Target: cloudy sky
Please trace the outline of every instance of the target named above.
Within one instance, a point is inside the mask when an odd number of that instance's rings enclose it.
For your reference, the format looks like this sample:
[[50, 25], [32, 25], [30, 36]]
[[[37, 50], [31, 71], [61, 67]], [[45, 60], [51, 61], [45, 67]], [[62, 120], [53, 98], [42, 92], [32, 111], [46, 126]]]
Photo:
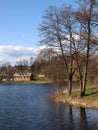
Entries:
[[40, 39], [38, 35], [38, 26], [41, 21], [41, 16], [42, 16], [45, 9], [51, 5], [55, 5], [60, 6], [65, 3], [68, 4], [73, 4], [71, 3], [75, 1], [73, 0], [0, 0], [0, 64], [4, 63], [4, 62], [8, 61], [12, 64], [13, 64], [21, 58], [26, 57], [35, 57], [38, 53], [41, 47], [38, 45]]

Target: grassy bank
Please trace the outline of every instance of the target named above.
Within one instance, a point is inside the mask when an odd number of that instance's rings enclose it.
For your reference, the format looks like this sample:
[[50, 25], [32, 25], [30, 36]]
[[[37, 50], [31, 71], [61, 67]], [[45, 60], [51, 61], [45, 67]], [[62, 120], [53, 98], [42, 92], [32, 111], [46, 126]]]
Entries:
[[46, 78], [40, 78], [35, 80], [29, 81], [30, 83], [43, 84], [51, 84], [51, 80], [50, 80]]
[[57, 94], [52, 97], [53, 98], [55, 99], [53, 100], [60, 101], [61, 102], [70, 104], [75, 106], [82, 107], [91, 108], [98, 109], [98, 87], [92, 87], [94, 88], [89, 88], [87, 89], [84, 97], [80, 98], [79, 91], [80, 90], [75, 90], [72, 92], [72, 96], [69, 97], [67, 92], [66, 92], [62, 95], [61, 96]]
[[0, 82], [1, 83], [28, 83], [41, 84], [51, 84], [51, 80], [44, 78], [38, 78], [40, 79], [36, 79], [31, 81], [4, 81]]

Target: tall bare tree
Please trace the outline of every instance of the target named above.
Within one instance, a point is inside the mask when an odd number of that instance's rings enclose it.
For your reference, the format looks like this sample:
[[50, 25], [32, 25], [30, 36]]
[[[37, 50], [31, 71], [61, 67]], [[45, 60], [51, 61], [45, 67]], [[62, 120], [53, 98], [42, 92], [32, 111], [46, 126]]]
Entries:
[[[79, 42], [85, 46], [84, 52], [85, 54], [85, 60], [84, 65], [85, 63], [84, 72], [82, 75], [81, 69], [79, 65], [79, 63], [77, 60], [79, 72], [81, 79], [82, 83], [81, 92], [81, 97], [85, 95], [86, 86], [87, 86], [88, 73], [88, 69], [89, 61], [91, 53], [95, 51], [98, 44], [98, 42], [97, 31], [96, 31], [98, 28], [98, 5], [97, 0], [82, 0], [80, 1], [78, 0], [80, 6], [79, 7], [79, 11], [77, 11], [76, 16], [78, 22], [80, 27], [79, 26], [80, 30], [80, 40]], [[77, 56], [79, 59], [78, 55]]]
[[[65, 56], [70, 57], [68, 58], [69, 60], [69, 62], [67, 62], [66, 66], [69, 82], [69, 95], [71, 95], [72, 87], [72, 83], [74, 74], [76, 70], [76, 68], [74, 64], [74, 60], [73, 55], [74, 54], [73, 45], [72, 38], [73, 40], [74, 32], [75, 30], [77, 25], [77, 21], [75, 19], [75, 12], [72, 7], [73, 6], [69, 6], [63, 5], [61, 8], [60, 14], [61, 18], [60, 16], [60, 21], [62, 29], [62, 32], [64, 36], [62, 40], [63, 42], [63, 50], [65, 54]], [[66, 58], [65, 60], [66, 63]], [[65, 58], [67, 57], [63, 57]]]
[[[56, 8], [58, 7], [50, 6], [45, 12], [42, 23], [41, 22], [40, 27], [39, 29], [42, 36], [43, 36], [42, 39], [41, 43], [46, 44], [44, 45], [52, 46], [52, 47], [57, 49], [59, 54], [62, 55], [62, 60], [64, 65], [65, 71], [66, 74], [67, 72], [67, 78], [69, 82], [69, 95], [71, 95], [72, 87], [72, 81], [75, 70], [74, 66], [73, 68], [72, 48], [72, 42], [71, 44], [72, 34], [73, 26], [75, 22], [74, 21], [74, 17], [73, 19], [74, 13], [70, 5], [69, 7], [65, 6], [64, 5], [62, 9]], [[70, 57], [70, 62], [67, 62], [67, 57]]]

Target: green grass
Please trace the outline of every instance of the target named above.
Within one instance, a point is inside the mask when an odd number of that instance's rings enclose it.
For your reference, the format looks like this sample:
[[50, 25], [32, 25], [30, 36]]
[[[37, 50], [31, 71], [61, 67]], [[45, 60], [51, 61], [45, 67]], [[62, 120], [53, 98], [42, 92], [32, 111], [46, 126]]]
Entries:
[[[85, 92], [85, 96], [83, 97], [87, 96], [98, 95], [98, 87], [94, 87], [90, 88], [87, 88]], [[72, 92], [72, 96], [75, 97], [80, 97], [80, 91], [79, 90], [75, 90]]]
[[98, 87], [93, 87], [95, 88], [91, 88], [87, 89], [85, 95], [87, 96], [92, 95], [96, 95], [97, 94], [98, 96]]
[[46, 84], [50, 84], [51, 82], [52, 81], [46, 78], [40, 78], [35, 80], [29, 81], [32, 83], [39, 83]]

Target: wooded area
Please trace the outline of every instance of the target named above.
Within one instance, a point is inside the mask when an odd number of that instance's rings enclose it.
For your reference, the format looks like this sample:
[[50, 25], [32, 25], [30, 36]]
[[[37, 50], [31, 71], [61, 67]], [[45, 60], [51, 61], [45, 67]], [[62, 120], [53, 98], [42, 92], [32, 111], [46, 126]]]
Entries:
[[72, 86], [74, 78], [75, 76], [80, 85], [80, 95], [81, 97], [85, 95], [85, 91], [87, 86], [87, 82], [92, 80], [93, 77], [94, 79], [98, 78], [96, 69], [97, 69], [97, 58], [98, 40], [98, 1], [96, 0], [80, 0], [82, 1], [77, 0], [78, 4], [78, 8], [74, 9], [72, 5], [68, 6], [66, 5], [62, 5], [62, 7], [51, 6], [47, 9], [45, 11], [42, 17], [42, 21], [40, 25], [39, 24], [39, 29], [42, 41], [41, 39], [40, 43], [45, 46], [49, 48], [48, 49], [44, 49], [42, 52], [41, 51], [37, 60], [44, 70], [47, 75], [53, 79], [59, 82], [62, 87], [62, 85], [64, 86], [63, 82], [67, 79], [69, 86], [68, 91], [69, 89], [69, 96], [71, 95], [72, 91]]

